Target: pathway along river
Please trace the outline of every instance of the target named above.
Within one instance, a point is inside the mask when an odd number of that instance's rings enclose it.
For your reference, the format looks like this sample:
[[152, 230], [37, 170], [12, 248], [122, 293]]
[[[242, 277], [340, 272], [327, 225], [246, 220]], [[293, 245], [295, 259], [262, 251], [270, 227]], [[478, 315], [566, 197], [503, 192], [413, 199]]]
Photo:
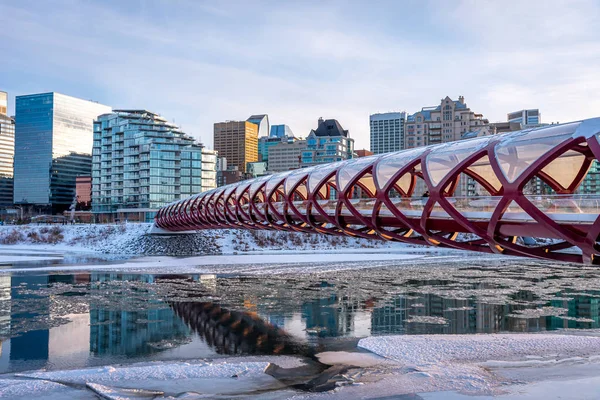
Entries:
[[[433, 262], [422, 259], [384, 263], [375, 268], [365, 268], [365, 264], [347, 263], [347, 269], [315, 266], [305, 273], [286, 273], [286, 267], [277, 268], [274, 274], [249, 275], [238, 269], [221, 266], [202, 267], [203, 274], [161, 274], [154, 269], [143, 272], [143, 262], [137, 272], [102, 271], [98, 258], [72, 258], [67, 262], [81, 266], [81, 272], [37, 271], [31, 269], [57, 264], [57, 260], [29, 261], [1, 267], [13, 271], [0, 275], [0, 334], [1, 340], [0, 373], [10, 373], [40, 369], [59, 370], [160, 360], [191, 360], [260, 355], [296, 355], [312, 360], [315, 374], [325, 369], [315, 359], [315, 354], [326, 351], [359, 351], [356, 346], [359, 338], [378, 335], [459, 334], [506, 332], [533, 332], [566, 328], [587, 329], [600, 327], [600, 269], [504, 258], [448, 256]], [[88, 263], [97, 269], [85, 270]]]

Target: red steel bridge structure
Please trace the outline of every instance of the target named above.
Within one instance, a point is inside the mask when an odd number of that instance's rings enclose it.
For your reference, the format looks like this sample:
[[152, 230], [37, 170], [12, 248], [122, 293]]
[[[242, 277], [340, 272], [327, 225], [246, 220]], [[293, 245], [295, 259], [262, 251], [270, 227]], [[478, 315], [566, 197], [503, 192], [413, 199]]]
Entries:
[[[600, 117], [581, 121], [476, 138], [326, 164], [261, 177], [213, 189], [164, 206], [156, 215], [155, 225], [171, 232], [207, 229], [265, 229], [352, 236], [450, 248], [589, 264], [600, 264], [600, 193], [600, 179]], [[582, 182], [589, 175], [590, 187], [581, 195]]]

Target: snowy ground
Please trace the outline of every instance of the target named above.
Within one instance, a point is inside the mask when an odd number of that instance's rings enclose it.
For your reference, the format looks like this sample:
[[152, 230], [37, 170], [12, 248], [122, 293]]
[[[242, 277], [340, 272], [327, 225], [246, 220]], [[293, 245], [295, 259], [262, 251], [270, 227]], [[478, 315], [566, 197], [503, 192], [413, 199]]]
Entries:
[[205, 360], [194, 362], [157, 362], [62, 371], [35, 371], [0, 377], [0, 398], [25, 399], [34, 397], [50, 399], [93, 399], [96, 393], [108, 399], [226, 398], [295, 399], [403, 398], [436, 400], [445, 399], [465, 400], [470, 399], [596, 399], [600, 385], [600, 332], [587, 332], [587, 335], [545, 334], [441, 335], [373, 337], [361, 340], [359, 346], [373, 353], [330, 352], [316, 355], [322, 363], [340, 367], [327, 376], [327, 370], [319, 375], [320, 379], [335, 383], [332, 390], [320, 393], [311, 393], [289, 386], [298, 375], [297, 370], [308, 367], [301, 358], [287, 356], [270, 356]]

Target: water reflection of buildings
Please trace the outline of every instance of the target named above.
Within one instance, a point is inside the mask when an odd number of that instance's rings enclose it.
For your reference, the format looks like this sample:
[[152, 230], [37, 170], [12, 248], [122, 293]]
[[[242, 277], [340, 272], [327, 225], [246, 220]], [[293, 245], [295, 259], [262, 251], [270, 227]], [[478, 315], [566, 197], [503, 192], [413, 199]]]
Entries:
[[[405, 296], [398, 296], [388, 301], [383, 306], [373, 308], [371, 321], [373, 334], [453, 334], [488, 333], [504, 331], [529, 332], [556, 328], [547, 322], [547, 318], [532, 318], [534, 319], [508, 317], [515, 309], [531, 308], [531, 305], [518, 306], [505, 304], [501, 304], [501, 300], [489, 299], [478, 299], [447, 298], [435, 294], [409, 293]], [[575, 303], [569, 302], [570, 308], [574, 308], [568, 315], [583, 315], [588, 310], [598, 318], [598, 308], [583, 306], [578, 308], [578, 302], [585, 302], [584, 298], [578, 298]], [[532, 292], [520, 291], [511, 298], [514, 302], [535, 304], [536, 299]], [[438, 317], [446, 319], [448, 324], [411, 323], [408, 321], [414, 317]], [[417, 281], [410, 283], [417, 287], [429, 285], [446, 285], [441, 281]], [[483, 290], [496, 288], [491, 285], [483, 283], [473, 285], [473, 289]], [[567, 323], [559, 319], [563, 325], [574, 326], [574, 320]], [[555, 305], [563, 308], [567, 305]]]
[[[90, 355], [100, 356], [105, 355], [126, 356], [147, 354], [163, 350], [160, 345], [152, 346], [156, 342], [176, 340], [189, 334], [189, 328], [174, 313], [168, 305], [158, 303], [150, 309], [136, 310], [127, 297], [112, 299], [113, 304], [95, 304], [91, 301], [88, 313], [64, 315], [65, 300], [62, 295], [41, 297], [31, 293], [37, 288], [46, 288], [55, 283], [97, 285], [101, 282], [115, 280], [134, 280], [152, 283], [155, 277], [148, 275], [98, 274], [35, 276], [10, 276], [0, 280], [0, 292], [2, 307], [0, 331], [4, 337], [9, 337], [18, 331], [18, 335], [3, 341], [0, 354], [0, 371], [42, 368], [47, 365], [63, 368], [72, 368], [88, 366]], [[43, 322], [58, 317], [70, 319], [69, 323], [45, 329], [39, 329], [35, 326], [48, 326]]]
[[[128, 303], [128, 298], [115, 299], [117, 303], [108, 307], [90, 303], [90, 352], [99, 355], [121, 355], [128, 356], [149, 354], [157, 351], [157, 343], [166, 340], [171, 340], [185, 338], [189, 333], [188, 327], [174, 313], [166, 304], [157, 304], [155, 308], [146, 309], [135, 311]], [[115, 274], [111, 273], [100, 274], [96, 273], [91, 275], [91, 281], [92, 285], [102, 282], [111, 281], [138, 281], [150, 283], [156, 279], [153, 275]]]
[[371, 331], [373, 335], [382, 334], [402, 334], [406, 333], [408, 314], [408, 309], [409, 303], [405, 297], [397, 297], [380, 307], [374, 308], [371, 314]]
[[302, 317], [305, 319], [306, 331], [321, 337], [334, 337], [355, 334], [357, 330], [368, 331], [368, 328], [361, 326], [356, 326], [360, 323], [364, 324], [369, 322], [362, 319], [357, 318], [359, 311], [363, 308], [360, 301], [350, 296], [340, 296], [334, 293], [327, 297], [322, 297], [317, 299], [304, 302], [302, 306]]
[[[568, 309], [567, 317], [572, 318], [580, 319], [580, 321], [555, 317], [548, 317], [548, 329], [570, 328], [593, 329], [600, 327], [600, 292], [592, 292], [594, 293], [579, 294], [571, 300], [552, 300], [550, 304], [554, 307], [564, 308]], [[569, 297], [569, 293], [563, 293], [564, 296]]]

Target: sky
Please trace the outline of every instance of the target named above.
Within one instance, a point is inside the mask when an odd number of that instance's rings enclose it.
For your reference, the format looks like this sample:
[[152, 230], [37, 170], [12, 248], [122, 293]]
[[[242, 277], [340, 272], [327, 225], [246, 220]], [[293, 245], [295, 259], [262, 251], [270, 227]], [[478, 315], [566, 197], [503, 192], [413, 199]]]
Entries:
[[598, 116], [600, 107], [600, 0], [502, 0], [309, 1], [91, 0], [0, 0], [0, 90], [9, 92], [9, 113], [14, 113], [14, 96], [52, 91], [99, 102], [117, 108], [144, 108], [160, 114], [212, 148], [213, 123], [228, 120], [244, 120], [253, 114], [268, 113], [271, 124], [288, 124], [297, 136], [305, 136], [316, 127], [318, 117], [337, 119], [356, 141], [356, 149], [369, 148], [369, 114], [401, 110], [413, 113], [425, 106], [436, 105], [447, 95], [456, 100], [462, 94], [471, 110], [485, 115], [491, 122], [506, 121], [506, 113], [525, 108], [540, 108], [544, 122], [563, 122]]

